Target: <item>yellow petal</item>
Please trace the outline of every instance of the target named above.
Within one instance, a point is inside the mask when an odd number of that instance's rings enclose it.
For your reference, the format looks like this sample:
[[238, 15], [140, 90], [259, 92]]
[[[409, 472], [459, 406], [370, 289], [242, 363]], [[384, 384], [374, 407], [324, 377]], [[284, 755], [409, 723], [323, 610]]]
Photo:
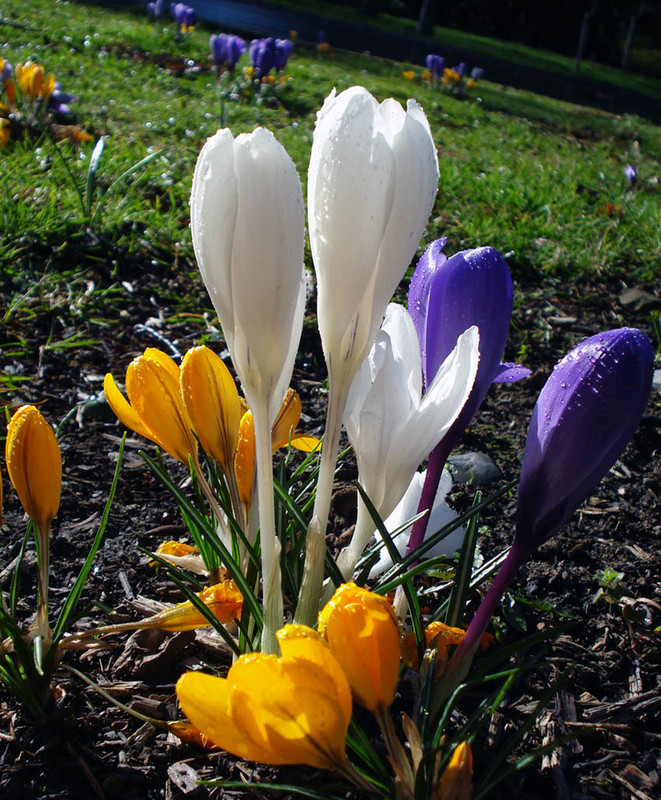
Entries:
[[319, 631], [328, 641], [331, 651], [342, 667], [348, 679], [356, 702], [368, 709], [374, 711], [393, 702], [399, 677], [400, 655], [399, 629], [395, 613], [389, 601], [384, 597], [368, 591], [351, 583], [341, 585], [319, 615]]
[[104, 391], [105, 397], [112, 411], [125, 426], [148, 439], [163, 447], [163, 443], [159, 440], [157, 436], [146, 427], [137, 413], [129, 403], [118, 388], [111, 373], [107, 373], [104, 379]]
[[241, 757], [269, 764], [307, 764], [316, 768], [331, 769], [345, 761], [345, 742], [351, 714], [350, 689], [341, 668], [319, 636], [312, 631], [306, 632], [299, 626], [287, 626], [278, 636], [284, 652], [282, 657], [260, 653], [241, 656], [230, 669], [226, 680], [189, 672], [177, 683], [177, 691], [182, 707], [194, 726], [225, 750]]
[[283, 402], [274, 422], [272, 428], [272, 449], [274, 454], [280, 448], [287, 445], [292, 434], [299, 422], [302, 408], [299, 394], [289, 387], [286, 393]]
[[179, 388], [179, 370], [175, 362], [166, 354], [154, 348], [148, 348], [143, 355], [137, 358], [129, 365], [126, 375], [126, 388], [130, 403], [145, 427], [161, 440], [161, 446], [172, 456], [183, 463], [188, 465], [189, 457], [197, 454], [197, 442], [192, 431], [192, 425], [181, 398]]
[[255, 469], [256, 454], [255, 445], [254, 422], [252, 413], [249, 409], [243, 415], [240, 422], [238, 439], [234, 462], [235, 476], [241, 502], [246, 509], [250, 508], [252, 497], [252, 493]]
[[62, 467], [60, 450], [54, 432], [37, 409], [33, 406], [22, 406], [14, 413], [7, 428], [6, 447], [6, 464], [10, 479], [26, 512], [41, 531], [46, 530], [59, 508], [60, 500]]
[[303, 452], [312, 452], [321, 450], [321, 440], [307, 434], [306, 436], [296, 436], [291, 439], [291, 446]]
[[182, 398], [200, 443], [207, 454], [216, 460], [227, 475], [232, 468], [237, 443], [242, 412], [237, 389], [231, 374], [219, 356], [205, 346], [189, 349], [184, 357], [180, 372], [180, 385]]
[[471, 785], [473, 770], [473, 760], [469, 742], [462, 742], [454, 750], [450, 761], [443, 774], [438, 791], [434, 796], [440, 800], [470, 800], [472, 793]]
[[[164, 610], [142, 621], [141, 626], [145, 628], [152, 628], [170, 632], [186, 631], [208, 626], [209, 622], [190, 601], [186, 601]], [[243, 599], [241, 594], [233, 581], [229, 580], [206, 588], [197, 594], [216, 618], [223, 624], [227, 624], [240, 616]]]

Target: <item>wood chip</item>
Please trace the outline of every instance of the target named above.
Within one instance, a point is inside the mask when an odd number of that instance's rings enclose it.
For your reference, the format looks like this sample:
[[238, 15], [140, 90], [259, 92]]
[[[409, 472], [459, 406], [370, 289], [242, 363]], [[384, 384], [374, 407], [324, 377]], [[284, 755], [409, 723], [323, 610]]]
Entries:
[[196, 770], [183, 760], [182, 762], [177, 762], [168, 767], [168, 777], [177, 788], [186, 795], [191, 794], [199, 790], [198, 782], [200, 778]]

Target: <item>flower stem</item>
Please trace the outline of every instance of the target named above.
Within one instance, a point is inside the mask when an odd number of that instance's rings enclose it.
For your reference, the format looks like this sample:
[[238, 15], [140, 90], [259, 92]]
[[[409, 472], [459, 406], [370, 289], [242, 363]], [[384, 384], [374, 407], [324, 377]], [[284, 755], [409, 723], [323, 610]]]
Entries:
[[434, 449], [429, 456], [425, 478], [417, 511], [418, 515], [424, 511], [428, 512], [425, 516], [417, 520], [413, 525], [407, 546], [406, 555], [408, 555], [421, 545], [424, 539], [432, 509], [443, 471], [450, 450], [443, 439]]
[[269, 655], [279, 651], [275, 633], [284, 625], [284, 608], [279, 557], [280, 547], [276, 534], [272, 461], [271, 429], [268, 412], [269, 401], [266, 397], [260, 402], [253, 404], [253, 413], [255, 434], [257, 485], [259, 501], [260, 538], [261, 548], [264, 625], [262, 632], [261, 650]]
[[49, 545], [50, 525], [37, 525], [37, 536], [39, 561], [38, 578], [38, 603], [36, 621], [36, 635], [41, 636], [45, 639], [50, 639], [50, 631], [48, 617], [49, 560], [50, 550]]
[[338, 455], [342, 420], [348, 396], [349, 384], [345, 379], [337, 386], [331, 379], [329, 402], [320, 461], [320, 466], [316, 489], [313, 517], [318, 519], [317, 526], [309, 526], [306, 536], [306, 568], [299, 595], [295, 616], [295, 622], [307, 625], [313, 625], [317, 616], [324, 575], [324, 558], [314, 557], [318, 549], [318, 529], [325, 538], [329, 516], [332, 492]]

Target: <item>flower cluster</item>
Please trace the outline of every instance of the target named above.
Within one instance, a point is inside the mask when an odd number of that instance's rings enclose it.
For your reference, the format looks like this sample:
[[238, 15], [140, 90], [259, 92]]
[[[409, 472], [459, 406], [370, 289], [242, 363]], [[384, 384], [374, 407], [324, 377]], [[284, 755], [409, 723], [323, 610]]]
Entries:
[[441, 55], [431, 53], [425, 57], [425, 71], [422, 76], [432, 84], [438, 84], [453, 91], [457, 95], [461, 96], [467, 91], [474, 89], [478, 81], [484, 76], [484, 70], [476, 65], [467, 76], [467, 68], [464, 62], [452, 67], [445, 66], [445, 60]]
[[220, 33], [216, 35], [212, 34], [209, 41], [211, 54], [219, 76], [225, 71], [233, 73], [237, 63], [241, 56], [246, 50], [247, 46], [245, 40], [238, 36], [233, 34]]
[[14, 68], [10, 62], [0, 56], [0, 146], [6, 145], [13, 135], [17, 137], [34, 128], [40, 129], [47, 125], [57, 140], [67, 138], [73, 141], [88, 141], [92, 138], [77, 125], [65, 124], [71, 113], [71, 104], [75, 101], [75, 97], [64, 90], [52, 73], [47, 73], [43, 65], [30, 61], [17, 64]]
[[260, 82], [276, 80], [270, 74], [272, 69], [277, 73], [283, 73], [293, 49], [293, 42], [289, 39], [281, 39], [270, 37], [252, 40], [248, 49], [249, 61], [253, 77]]
[[171, 14], [177, 27], [178, 32], [183, 36], [193, 30], [195, 21], [195, 12], [194, 8], [182, 2], [177, 2], [170, 5]]

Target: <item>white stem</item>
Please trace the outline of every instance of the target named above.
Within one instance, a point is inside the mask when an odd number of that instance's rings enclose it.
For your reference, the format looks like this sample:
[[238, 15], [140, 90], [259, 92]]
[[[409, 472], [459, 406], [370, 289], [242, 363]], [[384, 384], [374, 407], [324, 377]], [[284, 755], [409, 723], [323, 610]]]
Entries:
[[311, 626], [315, 623], [318, 613], [324, 575], [325, 553], [318, 557], [320, 530], [325, 540], [339, 448], [342, 420], [347, 400], [350, 382], [345, 379], [339, 382], [331, 380], [328, 408], [317, 483], [313, 516], [317, 521], [315, 525], [310, 525], [306, 537], [306, 555], [305, 568], [295, 615], [295, 622]]
[[263, 398], [262, 402], [254, 403], [252, 408], [254, 421], [256, 452], [257, 480], [259, 503], [260, 536], [261, 550], [264, 623], [261, 646], [263, 652], [271, 654], [279, 652], [275, 633], [284, 625], [284, 613], [279, 556], [280, 546], [276, 536], [272, 460], [271, 429], [268, 412], [269, 398]]

